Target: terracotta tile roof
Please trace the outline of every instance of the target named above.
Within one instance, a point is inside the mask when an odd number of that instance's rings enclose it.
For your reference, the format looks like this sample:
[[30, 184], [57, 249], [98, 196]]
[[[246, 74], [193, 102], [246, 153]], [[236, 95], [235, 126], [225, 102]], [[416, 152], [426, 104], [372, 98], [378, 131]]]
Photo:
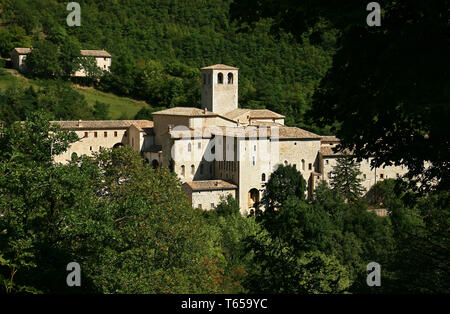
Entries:
[[202, 181], [192, 181], [184, 183], [184, 184], [188, 186], [194, 191], [199, 191], [218, 190], [226, 190], [237, 189], [237, 186], [233, 184], [223, 180], [204, 180]]
[[[229, 136], [238, 137], [242, 137], [245, 135], [246, 138], [250, 137], [258, 137], [260, 133], [262, 137], [269, 137], [273, 138], [277, 136], [280, 139], [311, 139], [318, 140], [321, 138], [320, 136], [305, 130], [295, 127], [287, 127], [283, 125], [277, 125], [268, 127], [261, 125], [263, 126], [248, 125], [250, 126], [232, 127], [224, 127], [220, 128], [222, 136]], [[216, 129], [211, 128], [211, 134], [219, 134]]]
[[324, 142], [339, 142], [340, 140], [335, 136], [322, 136], [321, 141]]
[[216, 64], [214, 65], [213, 65], [201, 68], [201, 70], [210, 70], [208, 69], [217, 70], [238, 70], [239, 68], [234, 67], [222, 64]]
[[107, 51], [103, 50], [80, 50], [81, 55], [84, 56], [105, 57], [113, 57]]
[[336, 156], [351, 155], [351, 151], [347, 150], [345, 150], [341, 152], [335, 152], [333, 151], [333, 147], [329, 146], [325, 146], [320, 148], [320, 152], [322, 155], [323, 156]]
[[62, 129], [66, 130], [68, 129], [72, 130], [79, 129], [103, 129], [128, 128], [132, 125], [136, 125], [137, 128], [141, 130], [147, 127], [153, 128], [153, 122], [148, 120], [80, 120], [78, 121], [50, 121], [52, 123], [60, 125]]
[[251, 110], [249, 109], [243, 109], [239, 108], [231, 111], [224, 114], [222, 115], [225, 117], [229, 119], [235, 120], [239, 117], [246, 114]]
[[256, 126], [261, 126], [272, 127], [274, 126], [283, 127], [284, 125], [280, 123], [268, 121], [252, 121], [251, 125]]
[[271, 119], [275, 118], [276, 119], [278, 118], [282, 118], [286, 117], [282, 115], [267, 109], [257, 109], [255, 110], [250, 110], [250, 119], [264, 119], [271, 118]]
[[223, 116], [230, 119], [235, 120], [242, 117], [246, 120], [257, 119], [281, 119], [285, 117], [285, 116], [279, 114], [267, 109], [243, 109], [239, 108], [241, 109], [236, 109], [226, 113]]
[[318, 135], [300, 128], [283, 126], [284, 127], [279, 127], [279, 138], [282, 139], [295, 139], [293, 138], [300, 139], [318, 139], [322, 138]]
[[17, 52], [19, 54], [27, 54], [31, 52], [31, 48], [14, 48], [13, 50]]
[[198, 116], [217, 116], [217, 114], [209, 111], [206, 111], [202, 109], [191, 107], [173, 107], [175, 108], [171, 108], [155, 112], [153, 112], [153, 115], [170, 115], [189, 116], [193, 117]]
[[139, 131], [143, 132], [150, 131], [149, 129], [153, 130], [153, 126], [154, 126], [153, 122], [148, 120], [125, 120], [127, 121], [131, 121], [131, 125], [137, 126], [135, 127], [138, 128]]

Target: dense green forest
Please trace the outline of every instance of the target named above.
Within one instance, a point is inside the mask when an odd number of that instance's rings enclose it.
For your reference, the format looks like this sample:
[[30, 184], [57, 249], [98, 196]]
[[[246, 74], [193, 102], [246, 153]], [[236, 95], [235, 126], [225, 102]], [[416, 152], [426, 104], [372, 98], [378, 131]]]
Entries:
[[[141, 0], [97, 1], [85, 0], [79, 1], [81, 8], [81, 27], [68, 27], [66, 23], [67, 12], [65, 1], [45, 0], [1, 0], [0, 54], [4, 57], [8, 57], [12, 47], [19, 46], [40, 48], [46, 60], [51, 59], [56, 62], [36, 61], [36, 71], [30, 75], [45, 77], [55, 71], [55, 66], [59, 63], [62, 69], [67, 68], [67, 59], [76, 54], [77, 49], [105, 49], [114, 56], [111, 74], [102, 79], [97, 88], [146, 101], [153, 107], [200, 106], [200, 67], [222, 62], [240, 68], [239, 91], [239, 106], [247, 108], [266, 108], [285, 114], [287, 124], [315, 128], [305, 117], [305, 113], [311, 106], [312, 95], [320, 80], [331, 65], [336, 43], [335, 31], [330, 30], [312, 44], [309, 39], [312, 30], [304, 32], [301, 44], [288, 33], [271, 34], [272, 19], [264, 19], [251, 26], [231, 21], [229, 15], [230, 1], [215, 0], [207, 1], [191, 0], [187, 1], [167, 0], [149, 1]], [[149, 107], [143, 114], [152, 112]], [[59, 47], [60, 55], [55, 55]]]

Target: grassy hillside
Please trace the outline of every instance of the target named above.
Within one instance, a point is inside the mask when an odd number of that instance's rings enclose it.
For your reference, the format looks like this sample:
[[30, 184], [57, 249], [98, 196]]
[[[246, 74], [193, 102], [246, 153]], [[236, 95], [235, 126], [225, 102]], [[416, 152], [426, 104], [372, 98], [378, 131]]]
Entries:
[[[96, 101], [108, 104], [109, 106], [109, 119], [132, 119], [141, 108], [150, 106], [144, 101], [140, 101], [125, 97], [121, 97], [110, 93], [100, 91], [90, 87], [86, 87], [73, 84], [72, 87], [80, 94], [84, 96], [90, 107], [93, 107]], [[23, 76], [15, 70], [11, 69], [5, 69], [2, 75], [0, 75], [0, 90], [5, 91], [11, 87], [27, 87], [32, 86], [39, 89], [43, 85], [40, 80], [28, 79]]]

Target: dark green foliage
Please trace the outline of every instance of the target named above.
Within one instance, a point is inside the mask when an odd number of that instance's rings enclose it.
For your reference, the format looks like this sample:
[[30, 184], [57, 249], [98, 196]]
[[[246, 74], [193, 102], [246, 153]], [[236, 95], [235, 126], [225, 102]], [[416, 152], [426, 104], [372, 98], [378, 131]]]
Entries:
[[342, 157], [337, 160], [337, 163], [332, 172], [332, 177], [330, 181], [331, 187], [340, 193], [346, 200], [351, 201], [355, 201], [361, 197], [365, 190], [362, 185], [361, 172], [359, 168], [359, 164], [351, 157]]
[[382, 208], [388, 207], [391, 202], [397, 197], [395, 190], [396, 181], [393, 179], [386, 179], [376, 183], [376, 184], [372, 186], [365, 196], [365, 198], [369, 203], [370, 205], [375, 206], [382, 206]]
[[[314, 44], [309, 41], [311, 30], [304, 33], [304, 42], [300, 44], [294, 41], [292, 36], [284, 33], [277, 37], [270, 34], [271, 19], [261, 20], [255, 26], [239, 25], [229, 19], [230, 0], [199, 1], [195, 0], [159, 0], [155, 1], [139, 0], [132, 1], [120, 0], [106, 3], [88, 0], [79, 1], [82, 11], [82, 25], [78, 27], [66, 27], [66, 3], [49, 0], [2, 0], [2, 16], [9, 33], [14, 33], [13, 27], [18, 25], [24, 28], [24, 36], [18, 36], [18, 41], [39, 34], [42, 42], [42, 33], [46, 35], [46, 39], [59, 46], [69, 40], [80, 43], [82, 49], [105, 49], [113, 55], [111, 72], [99, 82], [94, 79], [88, 83], [108, 91], [146, 101], [154, 107], [191, 106], [200, 106], [200, 67], [223, 62], [240, 68], [239, 91], [240, 107], [266, 108], [285, 114], [288, 125], [298, 125], [321, 131], [305, 120], [305, 113], [310, 107], [313, 94], [320, 80], [331, 65], [331, 57], [334, 53], [335, 37], [334, 31], [329, 31], [323, 39]], [[59, 71], [46, 66], [45, 73], [54, 74]], [[4, 51], [10, 53], [9, 45]]]
[[[77, 158], [70, 164], [62, 165], [52, 163], [52, 156], [66, 150], [69, 144], [76, 140], [76, 134], [59, 131], [49, 124], [48, 116], [39, 113], [33, 115], [23, 124], [13, 124], [3, 129], [0, 148], [0, 277], [3, 292], [51, 293], [61, 292], [146, 293], [208, 293], [221, 291], [222, 266], [221, 257], [214, 248], [214, 230], [204, 221], [200, 212], [192, 210], [175, 176], [164, 169], [155, 170], [142, 162], [141, 157], [128, 147], [102, 151], [92, 158], [85, 157]], [[82, 271], [82, 288], [69, 288], [66, 284], [66, 264], [75, 261], [80, 263]]]
[[62, 69], [59, 60], [58, 46], [50, 41], [39, 41], [34, 48], [28, 55], [26, 61], [26, 69], [28, 74], [34, 77], [44, 78], [47, 79], [59, 77], [62, 73]]
[[1, 57], [8, 58], [13, 48], [20, 47], [29, 47], [31, 44], [31, 38], [25, 34], [27, 33], [22, 26], [14, 25], [8, 28], [0, 28], [0, 53]]
[[305, 199], [306, 183], [301, 173], [294, 167], [290, 165], [285, 166], [280, 164], [275, 172], [272, 173], [266, 185], [266, 189], [262, 201], [267, 208], [271, 211], [280, 206], [290, 197], [295, 197], [302, 200]]
[[230, 194], [218, 204], [214, 210], [203, 213], [208, 222], [216, 231], [215, 236], [218, 249], [219, 248], [223, 262], [223, 275], [221, 279], [222, 283], [222, 293], [243, 293], [248, 291], [241, 284], [246, 277], [248, 272], [253, 266], [253, 257], [252, 252], [246, 250], [245, 239], [256, 234], [260, 230], [260, 226], [256, 222], [254, 217], [246, 218], [240, 214], [238, 203]]
[[[76, 120], [80, 119], [87, 120], [92, 119], [94, 115], [92, 108], [89, 107], [85, 97], [72, 88], [69, 83], [61, 81], [49, 81], [42, 81], [39, 88], [30, 87], [26, 89], [12, 87], [3, 92], [0, 92], [0, 120], [7, 122], [11, 122], [24, 120], [30, 112], [37, 110], [45, 110], [50, 116], [52, 120]], [[102, 112], [105, 113], [104, 107]]]
[[95, 119], [100, 120], [107, 120], [109, 115], [109, 106], [108, 104], [96, 101], [96, 102], [93, 109], [95, 109], [94, 110], [93, 114]]
[[[366, 4], [359, 0], [339, 1], [319, 0], [315, 1], [281, 0], [255, 1], [244, 0], [233, 2], [232, 14], [248, 22], [255, 22], [263, 18], [274, 18], [274, 25], [290, 32], [298, 38], [313, 25], [317, 25], [313, 38], [321, 38], [329, 28], [338, 29], [338, 40], [340, 48], [333, 58], [333, 65], [321, 82], [314, 97], [314, 104], [310, 113], [318, 126], [339, 125], [333, 132], [342, 140], [342, 147], [350, 149], [360, 158], [373, 157], [372, 163], [376, 166], [402, 164], [408, 167], [411, 187], [426, 190], [434, 189], [449, 190], [450, 180], [449, 153], [448, 149], [450, 140], [447, 123], [450, 119], [450, 107], [447, 102], [450, 97], [450, 44], [448, 40], [450, 13], [448, 0], [436, 0], [431, 3], [419, 0], [387, 0], [380, 3], [382, 13], [380, 27], [369, 27], [365, 21], [370, 12], [365, 10]], [[430, 162], [432, 166], [425, 170], [424, 161]]]

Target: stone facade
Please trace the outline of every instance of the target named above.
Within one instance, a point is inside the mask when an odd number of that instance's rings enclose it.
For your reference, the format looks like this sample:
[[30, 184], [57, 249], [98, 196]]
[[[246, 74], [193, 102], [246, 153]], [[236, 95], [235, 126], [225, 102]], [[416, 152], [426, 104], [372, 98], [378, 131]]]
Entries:
[[[86, 121], [58, 122], [66, 129], [74, 129], [82, 140], [74, 144], [64, 156], [58, 156], [57, 161], [63, 161], [69, 159], [72, 153], [89, 154], [101, 147], [110, 148], [116, 145], [130, 145], [155, 167], [167, 167], [177, 174], [187, 195], [193, 206], [208, 210], [214, 208], [222, 198], [230, 194], [238, 200], [242, 215], [247, 214], [260, 203], [268, 180], [279, 165], [293, 165], [301, 172], [307, 184], [307, 194], [312, 195], [316, 186], [321, 180], [330, 181], [330, 174], [341, 155], [332, 150], [340, 141], [332, 136], [321, 136], [296, 127], [284, 126], [284, 116], [266, 109], [253, 110], [237, 108], [237, 95], [238, 69], [224, 65], [216, 65], [202, 68], [202, 108], [175, 107], [153, 113], [154, 121]], [[361, 162], [360, 167], [364, 186], [367, 190], [378, 181], [387, 178], [395, 178], [404, 175], [407, 169], [401, 166], [370, 169], [370, 159]], [[97, 132], [97, 137], [91, 135]]]
[[71, 160], [74, 155], [78, 156], [85, 155], [89, 156], [103, 148], [107, 149], [124, 145], [130, 145], [138, 152], [142, 146], [140, 142], [143, 137], [144, 129], [153, 127], [153, 122], [145, 120], [127, 120], [87, 121], [81, 121], [52, 121], [52, 123], [59, 125], [62, 130], [67, 130], [74, 131], [80, 140], [72, 144], [66, 152], [54, 158], [55, 162], [65, 163]]

